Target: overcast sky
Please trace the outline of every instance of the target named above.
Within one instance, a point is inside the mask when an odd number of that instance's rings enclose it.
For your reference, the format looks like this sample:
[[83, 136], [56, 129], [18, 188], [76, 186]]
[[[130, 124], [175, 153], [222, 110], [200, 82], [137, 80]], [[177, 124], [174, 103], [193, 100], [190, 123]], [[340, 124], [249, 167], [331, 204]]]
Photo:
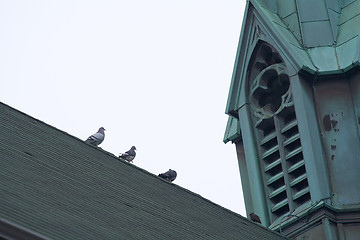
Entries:
[[106, 130], [106, 137], [100, 148], [117, 155], [130, 149], [133, 144], [138, 150], [133, 164], [155, 174], [166, 171], [170, 168], [177, 171], [178, 176], [174, 183], [244, 216], [245, 210], [234, 144], [222, 142], [227, 120], [225, 110], [246, 1], [242, 0], [54, 0], [1, 0], [0, 7], [0, 101], [83, 140], [103, 126]]

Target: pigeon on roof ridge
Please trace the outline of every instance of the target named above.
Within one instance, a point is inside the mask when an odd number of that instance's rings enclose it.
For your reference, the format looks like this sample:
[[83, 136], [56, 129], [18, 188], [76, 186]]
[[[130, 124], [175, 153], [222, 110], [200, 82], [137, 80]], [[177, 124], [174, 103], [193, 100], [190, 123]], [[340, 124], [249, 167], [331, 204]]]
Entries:
[[105, 137], [105, 131], [104, 133], [105, 129], [102, 127], [100, 127], [98, 131], [94, 134], [93, 134], [87, 138], [87, 140], [85, 142], [92, 145], [97, 146], [102, 143]]
[[175, 171], [171, 169], [168, 170], [168, 171], [164, 173], [160, 173], [158, 176], [170, 182], [174, 181], [176, 179], [177, 175], [176, 171]]
[[130, 150], [129, 150], [124, 153], [120, 153], [119, 158], [128, 162], [132, 162], [134, 159], [136, 155], [135, 149], [136, 150], [137, 150], [135, 146], [132, 146]]

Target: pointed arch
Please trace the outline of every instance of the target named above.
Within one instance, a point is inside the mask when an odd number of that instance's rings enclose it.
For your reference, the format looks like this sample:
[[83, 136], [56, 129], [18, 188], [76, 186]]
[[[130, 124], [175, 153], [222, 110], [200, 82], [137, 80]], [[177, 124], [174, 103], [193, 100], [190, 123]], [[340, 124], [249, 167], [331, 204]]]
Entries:
[[268, 203], [268, 210], [270, 221], [271, 222], [295, 210], [303, 204], [310, 201], [310, 194], [305, 167], [300, 138], [287, 68], [279, 52], [270, 44], [260, 40], [254, 49], [247, 68], [246, 87], [246, 92], [249, 105], [252, 122], [254, 128], [257, 148], [265, 192], [265, 197]]

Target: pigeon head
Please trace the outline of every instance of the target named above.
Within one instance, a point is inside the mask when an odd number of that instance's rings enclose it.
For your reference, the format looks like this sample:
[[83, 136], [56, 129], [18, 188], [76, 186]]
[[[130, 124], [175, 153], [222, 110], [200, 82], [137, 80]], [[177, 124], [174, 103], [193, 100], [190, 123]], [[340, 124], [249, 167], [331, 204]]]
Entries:
[[105, 129], [102, 127], [100, 127], [98, 131], [100, 133], [104, 134]]
[[137, 150], [135, 146], [132, 146], [131, 149], [133, 150]]

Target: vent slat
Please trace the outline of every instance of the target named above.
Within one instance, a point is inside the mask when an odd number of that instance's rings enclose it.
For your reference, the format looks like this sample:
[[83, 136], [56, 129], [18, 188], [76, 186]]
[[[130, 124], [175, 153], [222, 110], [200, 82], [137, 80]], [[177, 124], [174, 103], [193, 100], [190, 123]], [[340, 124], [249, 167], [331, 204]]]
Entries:
[[293, 196], [293, 200], [296, 200], [308, 193], [309, 193], [309, 187], [307, 187], [298, 192]]
[[273, 213], [286, 206], [287, 206], [288, 200], [287, 198], [278, 203], [274, 205], [271, 209], [271, 210]]
[[295, 164], [288, 169], [288, 173], [291, 173], [303, 166], [305, 165], [305, 161], [303, 160], [301, 160]]
[[282, 128], [281, 133], [284, 133], [296, 126], [297, 126], [297, 119], [295, 119], [293, 120], [286, 125]]
[[305, 180], [306, 178], [307, 180], [307, 174], [305, 173], [301, 175], [292, 181], [291, 181], [290, 185], [292, 186], [290, 187], [293, 187], [297, 184]]
[[302, 152], [302, 148], [300, 145], [299, 147], [290, 152], [286, 155], [286, 158], [287, 160], [291, 158], [301, 152]]
[[269, 194], [269, 198], [271, 199], [283, 192], [284, 192], [286, 188], [284, 184], [283, 186], [282, 186], [279, 188], [275, 190]]
[[261, 141], [261, 146], [262, 146], [269, 142], [275, 138], [276, 138], [276, 132], [274, 132], [264, 137]]
[[264, 152], [262, 158], [264, 159], [271, 155], [272, 154], [278, 151], [279, 148], [277, 144], [276, 146], [275, 146], [268, 150]]
[[265, 172], [267, 172], [278, 166], [280, 163], [281, 165], [281, 160], [280, 158], [276, 160], [270, 164], [265, 167]]
[[284, 146], [286, 146], [290, 144], [291, 143], [292, 143], [300, 138], [300, 134], [298, 133], [289, 138], [285, 141], [284, 142]]
[[281, 172], [277, 174], [270, 178], [267, 183], [268, 186], [280, 179], [284, 176], [283, 172]]

